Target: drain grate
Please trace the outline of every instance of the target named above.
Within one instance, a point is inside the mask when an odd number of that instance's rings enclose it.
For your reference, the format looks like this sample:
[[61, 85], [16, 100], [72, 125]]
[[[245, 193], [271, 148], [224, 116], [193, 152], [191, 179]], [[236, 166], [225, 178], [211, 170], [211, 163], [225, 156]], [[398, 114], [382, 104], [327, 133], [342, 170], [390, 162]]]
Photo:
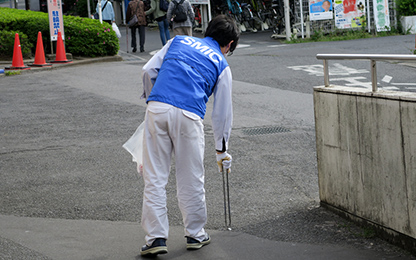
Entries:
[[261, 135], [272, 134], [277, 133], [290, 132], [290, 130], [284, 127], [276, 126], [274, 126], [270, 127], [265, 127], [242, 129], [243, 134], [248, 135]]

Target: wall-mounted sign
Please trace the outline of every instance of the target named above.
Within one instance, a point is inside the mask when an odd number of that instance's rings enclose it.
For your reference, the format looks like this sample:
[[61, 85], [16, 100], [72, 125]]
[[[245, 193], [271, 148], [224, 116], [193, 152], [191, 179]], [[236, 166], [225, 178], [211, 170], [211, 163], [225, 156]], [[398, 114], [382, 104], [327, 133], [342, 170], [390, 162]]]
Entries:
[[309, 0], [309, 2], [310, 20], [318, 20], [333, 19], [333, 7], [332, 0]]
[[365, 0], [335, 0], [334, 5], [335, 19], [335, 23], [336, 27], [341, 29], [362, 27], [365, 22], [365, 14], [366, 16], [365, 7]]

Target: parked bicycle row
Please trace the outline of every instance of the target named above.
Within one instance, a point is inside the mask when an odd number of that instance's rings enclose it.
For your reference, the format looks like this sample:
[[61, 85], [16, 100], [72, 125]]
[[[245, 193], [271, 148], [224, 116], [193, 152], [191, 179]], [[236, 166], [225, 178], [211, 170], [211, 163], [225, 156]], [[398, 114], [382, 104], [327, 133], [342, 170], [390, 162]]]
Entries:
[[[213, 17], [219, 14], [225, 14], [231, 16], [236, 22], [242, 32], [256, 32], [262, 30], [272, 30], [274, 34], [285, 34], [285, 24], [284, 5], [283, 0], [241, 0], [240, 2], [236, 0], [211, 0], [211, 14]], [[194, 27], [201, 27], [201, 18], [200, 5], [193, 5], [195, 13], [195, 18]], [[294, 5], [294, 1], [291, 1], [290, 6], [290, 23], [295, 24]]]

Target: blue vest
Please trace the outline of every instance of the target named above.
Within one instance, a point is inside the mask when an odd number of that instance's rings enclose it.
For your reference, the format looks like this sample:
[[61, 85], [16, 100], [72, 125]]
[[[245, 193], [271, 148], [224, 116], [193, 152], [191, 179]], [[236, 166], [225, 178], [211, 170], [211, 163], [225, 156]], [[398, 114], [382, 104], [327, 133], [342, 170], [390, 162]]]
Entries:
[[174, 106], [194, 113], [198, 115], [203, 119], [206, 112], [206, 104], [213, 91], [219, 76], [228, 65], [227, 61], [221, 52], [219, 44], [211, 37], [207, 37], [202, 39], [188, 36], [176, 36], [173, 40], [165, 57], [152, 90], [147, 101], [157, 101], [173, 105]]

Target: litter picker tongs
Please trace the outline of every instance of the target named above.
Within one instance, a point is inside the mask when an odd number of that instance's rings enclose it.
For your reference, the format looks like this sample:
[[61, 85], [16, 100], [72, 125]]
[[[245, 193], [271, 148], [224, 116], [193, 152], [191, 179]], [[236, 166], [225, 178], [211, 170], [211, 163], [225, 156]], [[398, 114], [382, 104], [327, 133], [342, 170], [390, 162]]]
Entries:
[[[230, 205], [229, 186], [229, 177], [228, 179], [229, 174], [229, 170], [225, 170], [224, 167], [222, 172], [223, 178], [223, 185], [224, 201], [224, 205], [225, 225], [227, 229], [228, 230], [232, 230], [231, 227], [231, 212]], [[228, 219], [227, 217], [228, 214]]]

